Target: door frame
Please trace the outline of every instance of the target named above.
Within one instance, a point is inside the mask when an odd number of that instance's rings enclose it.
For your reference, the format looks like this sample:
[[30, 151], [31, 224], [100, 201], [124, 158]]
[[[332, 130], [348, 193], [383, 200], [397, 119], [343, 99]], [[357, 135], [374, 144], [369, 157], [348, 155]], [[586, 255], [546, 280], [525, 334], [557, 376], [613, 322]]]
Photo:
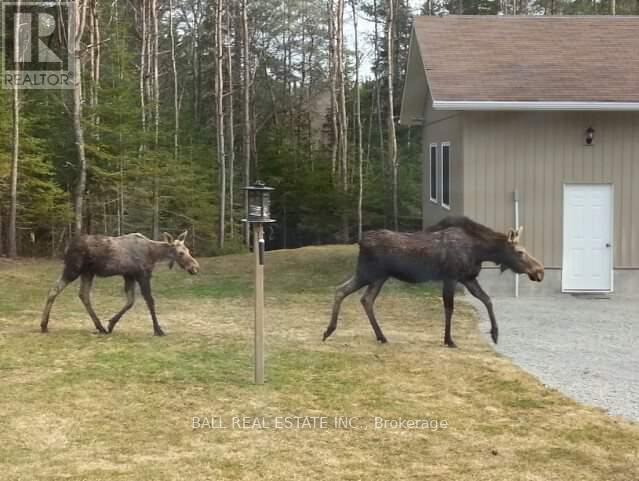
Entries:
[[[563, 182], [562, 187], [562, 264], [561, 289], [563, 293], [609, 293], [614, 292], [614, 257], [615, 243], [614, 239], [615, 195], [615, 187], [613, 182]], [[610, 241], [611, 245], [610, 250], [610, 289], [593, 290], [575, 289], [567, 289], [565, 286], [565, 277], [567, 257], [566, 252], [567, 247], [566, 236], [566, 189], [570, 186], [610, 186]]]

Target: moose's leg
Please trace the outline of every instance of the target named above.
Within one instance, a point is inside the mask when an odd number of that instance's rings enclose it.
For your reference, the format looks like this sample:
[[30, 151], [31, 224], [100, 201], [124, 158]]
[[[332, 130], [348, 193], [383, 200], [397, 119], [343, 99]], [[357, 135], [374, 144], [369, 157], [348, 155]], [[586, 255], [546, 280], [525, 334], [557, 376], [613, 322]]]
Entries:
[[365, 285], [365, 283], [358, 279], [357, 274], [336, 288], [334, 304], [333, 306], [331, 320], [323, 336], [324, 341], [336, 330], [339, 313], [342, 301], [348, 296]]
[[45, 333], [48, 332], [48, 324], [51, 310], [54, 302], [58, 295], [64, 290], [67, 285], [75, 279], [70, 280], [63, 274], [49, 291], [47, 299], [43, 313], [40, 326], [41, 326], [41, 332]]
[[485, 306], [488, 312], [491, 324], [491, 337], [494, 343], [497, 344], [498, 338], [498, 327], [494, 313], [491, 299], [481, 287], [476, 278], [468, 281], [463, 281], [463, 284], [473, 296], [480, 300]]
[[454, 300], [456, 281], [452, 280], [445, 280], [443, 284], [443, 300], [445, 312], [445, 329], [444, 342], [446, 346], [453, 348], [457, 347], [453, 340], [451, 335], [452, 325], [452, 317], [454, 309]]
[[93, 283], [94, 276], [91, 274], [83, 274], [81, 278], [81, 285], [79, 293], [80, 298], [91, 318], [98, 332], [102, 334], [108, 333], [102, 325], [91, 304], [90, 296]]
[[116, 314], [109, 320], [107, 331], [110, 333], [112, 332], [115, 326], [122, 316], [134, 305], [135, 299], [135, 279], [127, 276], [123, 279], [125, 279], [125, 284], [124, 288], [127, 299], [125, 306]]
[[382, 278], [377, 280], [370, 284], [365, 293], [361, 298], [361, 302], [368, 317], [376, 336], [378, 342], [382, 343], [386, 343], [387, 341], [375, 317], [373, 306], [378, 295], [386, 280], [386, 278]]
[[143, 275], [137, 279], [140, 286], [141, 293], [144, 298], [146, 302], [152, 318], [153, 324], [154, 335], [159, 336], [164, 336], [165, 334], [161, 328], [158, 321], [156, 316], [154, 299], [151, 293], [151, 287], [150, 282], [151, 278], [150, 275]]

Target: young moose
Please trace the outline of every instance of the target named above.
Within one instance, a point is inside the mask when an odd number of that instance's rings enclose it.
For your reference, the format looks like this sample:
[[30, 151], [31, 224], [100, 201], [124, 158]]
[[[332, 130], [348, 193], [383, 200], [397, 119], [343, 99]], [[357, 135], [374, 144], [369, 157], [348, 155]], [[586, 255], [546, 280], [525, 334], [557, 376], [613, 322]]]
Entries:
[[[164, 335], [156, 317], [154, 301], [151, 292], [151, 276], [156, 263], [167, 259], [171, 268], [175, 262], [191, 274], [198, 274], [199, 264], [191, 255], [184, 242], [187, 235], [186, 230], [175, 241], [171, 235], [163, 233], [164, 242], [151, 240], [138, 233], [130, 234], [118, 237], [110, 237], [95, 235], [85, 235], [73, 238], [64, 254], [64, 272], [49, 292], [41, 323], [41, 332], [47, 332], [50, 312], [56, 298], [68, 284], [81, 276], [81, 284], [79, 296], [95, 325], [99, 333], [111, 333], [118, 321], [134, 305], [135, 289], [135, 281], [139, 284], [141, 293], [146, 302], [152, 318], [154, 334], [158, 336]], [[108, 277], [117, 275], [124, 276], [124, 286], [127, 299], [125, 306], [109, 320], [108, 329], [104, 328], [91, 305], [90, 294], [94, 277]]]
[[337, 288], [330, 322], [324, 334], [324, 341], [335, 331], [340, 308], [343, 299], [364, 286], [368, 287], [361, 301], [378, 341], [383, 343], [387, 341], [375, 317], [373, 309], [374, 302], [386, 280], [391, 277], [412, 283], [431, 281], [443, 281], [443, 299], [445, 310], [445, 328], [444, 343], [450, 347], [456, 347], [451, 335], [451, 319], [453, 314], [455, 289], [458, 282], [464, 285], [472, 295], [479, 299], [487, 308], [491, 323], [491, 337], [496, 344], [498, 337], [498, 328], [490, 298], [483, 290], [477, 280], [483, 262], [494, 262], [501, 267], [502, 272], [509, 269], [518, 274], [527, 274], [532, 281], [542, 282], [544, 274], [544, 266], [529, 254], [518, 242], [523, 226], [504, 234], [496, 232], [465, 217], [447, 217], [424, 232], [410, 233], [398, 233], [386, 230], [372, 231], [365, 233], [361, 241], [356, 274]]

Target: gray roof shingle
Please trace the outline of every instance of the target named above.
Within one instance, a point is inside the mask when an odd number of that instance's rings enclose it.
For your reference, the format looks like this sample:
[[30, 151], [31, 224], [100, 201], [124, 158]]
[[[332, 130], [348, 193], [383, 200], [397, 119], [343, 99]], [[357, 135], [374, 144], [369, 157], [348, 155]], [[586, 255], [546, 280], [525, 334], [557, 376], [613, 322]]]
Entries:
[[639, 102], [639, 17], [603, 16], [451, 16], [441, 17], [418, 17], [415, 21], [415, 33], [433, 99], [439, 101], [498, 101]]

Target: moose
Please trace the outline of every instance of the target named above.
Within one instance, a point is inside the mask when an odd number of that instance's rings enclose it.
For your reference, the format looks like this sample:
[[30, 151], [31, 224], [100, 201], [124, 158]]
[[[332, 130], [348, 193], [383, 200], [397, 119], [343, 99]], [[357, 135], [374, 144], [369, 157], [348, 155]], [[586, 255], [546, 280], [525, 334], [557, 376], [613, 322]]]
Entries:
[[[191, 255], [185, 243], [187, 230], [174, 239], [170, 234], [163, 233], [164, 241], [153, 241], [138, 232], [117, 237], [94, 235], [75, 236], [70, 242], [64, 254], [64, 271], [49, 292], [41, 322], [41, 332], [47, 333], [51, 308], [56, 298], [66, 286], [81, 277], [79, 296], [99, 334], [111, 333], [119, 320], [135, 303], [135, 282], [139, 284], [141, 293], [147, 304], [153, 323], [153, 329], [156, 336], [164, 335], [156, 316], [154, 299], [151, 292], [151, 277], [156, 263], [167, 260], [171, 269], [175, 262], [192, 275], [199, 273], [199, 264]], [[107, 277], [123, 275], [126, 300], [125, 306], [109, 320], [107, 329], [102, 325], [91, 304], [90, 296], [94, 277]]]
[[523, 227], [510, 231], [506, 234], [497, 232], [466, 217], [449, 216], [422, 232], [410, 233], [400, 233], [387, 230], [376, 230], [365, 233], [359, 243], [359, 254], [355, 275], [337, 287], [330, 322], [323, 336], [324, 341], [336, 330], [340, 307], [344, 298], [363, 287], [369, 286], [360, 300], [379, 343], [388, 342], [376, 319], [373, 308], [375, 300], [387, 279], [391, 277], [410, 283], [418, 283], [430, 281], [443, 281], [442, 295], [445, 313], [444, 345], [452, 348], [456, 347], [451, 334], [451, 325], [454, 306], [454, 299], [457, 283], [464, 285], [470, 293], [484, 304], [488, 312], [491, 324], [491, 336], [494, 343], [498, 342], [498, 327], [490, 298], [477, 281], [483, 262], [492, 262], [500, 266], [502, 272], [509, 269], [518, 274], [527, 274], [531, 281], [542, 282], [545, 268], [518, 243]]

